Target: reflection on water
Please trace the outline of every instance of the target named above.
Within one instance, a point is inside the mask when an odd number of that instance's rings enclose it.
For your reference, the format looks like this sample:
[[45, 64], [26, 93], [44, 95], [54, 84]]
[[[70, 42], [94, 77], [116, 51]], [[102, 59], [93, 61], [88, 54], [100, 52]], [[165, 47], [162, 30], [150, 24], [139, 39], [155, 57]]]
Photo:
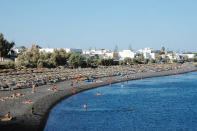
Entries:
[[[45, 131], [61, 130], [78, 131], [100, 131], [107, 130], [112, 131], [129, 130], [127, 131], [136, 130], [197, 130], [197, 71], [192, 73], [184, 74], [176, 76], [172, 76], [152, 78], [141, 80], [130, 81], [124, 83], [124, 88], [121, 88], [121, 83], [116, 84], [86, 91], [72, 96], [57, 105], [51, 110], [50, 115], [45, 128]], [[82, 105], [87, 104], [87, 108], [85, 111]], [[97, 96], [97, 92], [99, 92], [103, 95]]]

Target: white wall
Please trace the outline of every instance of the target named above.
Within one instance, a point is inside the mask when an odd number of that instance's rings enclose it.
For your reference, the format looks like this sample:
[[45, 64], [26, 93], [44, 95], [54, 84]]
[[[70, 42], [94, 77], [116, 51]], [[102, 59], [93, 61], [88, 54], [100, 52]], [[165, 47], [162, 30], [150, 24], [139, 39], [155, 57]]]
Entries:
[[195, 58], [195, 54], [182, 54], [182, 56], [187, 56], [189, 59], [194, 58]]
[[44, 52], [51, 53], [55, 50], [52, 48], [43, 48], [38, 50], [41, 52]]
[[123, 60], [128, 57], [130, 58], [134, 58], [135, 56], [135, 52], [134, 52], [130, 50], [124, 50], [120, 52], [119, 53], [120, 60]]

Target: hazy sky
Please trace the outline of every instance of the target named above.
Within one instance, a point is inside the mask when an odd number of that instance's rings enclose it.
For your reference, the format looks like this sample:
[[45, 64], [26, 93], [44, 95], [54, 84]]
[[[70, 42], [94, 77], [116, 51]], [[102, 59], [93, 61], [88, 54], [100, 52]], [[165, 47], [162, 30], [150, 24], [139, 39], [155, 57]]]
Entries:
[[171, 50], [184, 50], [197, 51], [197, 0], [120, 0], [0, 0], [0, 32], [4, 34], [5, 38], [11, 41], [15, 41], [16, 45], [19, 46], [23, 45], [28, 46], [35, 43], [43, 47], [60, 48], [66, 48], [64, 47], [72, 48], [79, 47], [83, 49], [89, 49], [90, 47], [100, 49], [98, 48], [114, 49], [115, 45], [118, 45], [119, 49], [127, 49], [130, 44], [133, 49], [137, 49], [147, 47], [152, 47], [156, 49], [160, 49], [162, 45]]

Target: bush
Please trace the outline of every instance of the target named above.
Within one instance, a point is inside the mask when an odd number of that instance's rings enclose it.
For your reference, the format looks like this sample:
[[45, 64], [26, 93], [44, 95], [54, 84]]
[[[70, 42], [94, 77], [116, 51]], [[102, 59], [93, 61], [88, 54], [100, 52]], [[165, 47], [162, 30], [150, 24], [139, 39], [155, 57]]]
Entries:
[[15, 69], [16, 67], [15, 62], [9, 62], [5, 64], [5, 68], [11, 69]]
[[55, 48], [53, 53], [41, 52], [39, 52], [39, 48], [37, 46], [33, 45], [23, 54], [18, 56], [17, 63], [17, 67], [19, 68], [23, 67], [38, 68], [36, 67], [42, 68], [44, 67], [51, 68], [59, 66], [64, 66], [69, 64], [67, 62], [71, 54], [70, 53], [66, 53], [66, 51], [62, 49], [58, 50], [56, 49]]
[[77, 68], [84, 65], [85, 64], [84, 57], [82, 55], [78, 54], [72, 54], [69, 58], [69, 65], [74, 68]]

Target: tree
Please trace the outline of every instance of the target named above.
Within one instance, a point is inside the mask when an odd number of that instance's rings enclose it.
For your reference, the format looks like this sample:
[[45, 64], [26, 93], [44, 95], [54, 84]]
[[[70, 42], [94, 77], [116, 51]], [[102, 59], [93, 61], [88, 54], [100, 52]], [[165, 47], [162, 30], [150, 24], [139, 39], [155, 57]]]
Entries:
[[143, 64], [141, 63], [146, 63], [144, 56], [138, 56], [137, 61], [139, 62], [137, 63]]
[[16, 47], [19, 49], [23, 49], [25, 51], [27, 48], [25, 46]]
[[39, 45], [36, 45], [37, 48], [41, 49], [43, 48]]
[[117, 62], [113, 61], [115, 60], [110, 58], [108, 59], [104, 59], [100, 58], [99, 60], [98, 58], [98, 65], [106, 66], [117, 65]]
[[119, 63], [119, 65], [126, 65], [125, 61], [124, 60], [120, 60]]
[[17, 62], [17, 64], [19, 67], [23, 66], [27, 67], [36, 68], [38, 64], [40, 56], [39, 49], [34, 45], [33, 45], [29, 48], [28, 49], [28, 50], [23, 53], [25, 54], [19, 55]]
[[189, 60], [188, 56], [184, 56], [183, 59], [184, 62], [188, 62]]
[[162, 60], [162, 56], [160, 55], [159, 55], [155, 57], [155, 59], [158, 63], [159, 62]]
[[56, 66], [60, 66], [67, 65], [67, 62], [71, 54], [66, 52], [64, 49], [59, 49], [61, 50], [54, 49], [54, 53], [53, 51], [52, 55], [50, 59], [52, 63]]
[[118, 46], [116, 44], [113, 54], [113, 58], [116, 60], [120, 59], [119, 58]]
[[84, 63], [84, 57], [82, 55], [73, 53], [69, 58], [69, 62], [70, 66], [73, 66], [71, 67], [76, 68], [83, 65]]
[[98, 66], [99, 64], [99, 59], [93, 59], [93, 62], [94, 66]]
[[45, 67], [50, 68], [55, 67], [55, 65], [51, 59], [53, 53], [48, 52], [50, 53], [46, 52], [40, 52], [40, 57], [38, 61], [37, 67], [41, 68]]
[[177, 63], [177, 60], [175, 59], [174, 58], [173, 63]]
[[151, 63], [155, 63], [155, 59], [151, 58], [150, 61]]
[[161, 49], [162, 52], [165, 52], [165, 48], [164, 45]]
[[173, 51], [167, 51], [167, 54], [173, 54]]
[[87, 58], [86, 61], [87, 66], [90, 67], [92, 66], [93, 62], [94, 61], [90, 58]]
[[128, 65], [132, 65], [132, 59], [128, 57], [124, 59], [124, 63]]
[[170, 60], [168, 56], [165, 56], [165, 62], [168, 63], [169, 63]]
[[6, 57], [10, 56], [8, 55], [11, 50], [15, 44], [14, 42], [8, 42], [5, 38], [4, 40], [4, 36], [1, 32], [0, 34], [0, 58], [2, 57]]
[[133, 46], [129, 45], [128, 50], [132, 51], [132, 47]]
[[137, 58], [133, 58], [132, 61], [133, 64], [138, 64], [138, 59]]

